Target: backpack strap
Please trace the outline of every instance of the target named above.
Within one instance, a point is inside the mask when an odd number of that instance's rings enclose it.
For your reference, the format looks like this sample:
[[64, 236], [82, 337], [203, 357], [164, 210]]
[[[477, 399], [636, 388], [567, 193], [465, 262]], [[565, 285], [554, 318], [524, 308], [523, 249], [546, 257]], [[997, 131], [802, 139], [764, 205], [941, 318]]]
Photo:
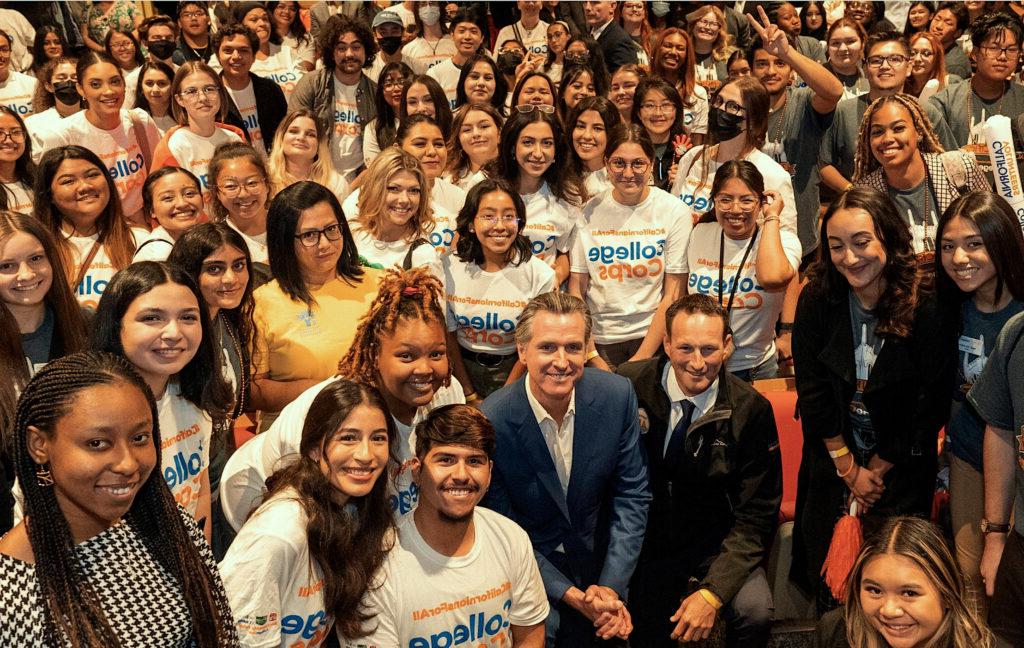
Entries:
[[412, 259], [414, 251], [420, 246], [428, 243], [424, 238], [417, 238], [412, 242], [402, 263], [402, 269], [405, 271], [412, 269]]

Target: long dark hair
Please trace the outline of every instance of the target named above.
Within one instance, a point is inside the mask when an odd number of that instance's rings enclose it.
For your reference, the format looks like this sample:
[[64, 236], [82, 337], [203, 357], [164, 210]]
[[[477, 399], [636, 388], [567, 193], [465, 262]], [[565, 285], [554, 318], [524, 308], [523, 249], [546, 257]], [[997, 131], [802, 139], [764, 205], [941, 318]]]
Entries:
[[[135, 90], [135, 107], [143, 110], [152, 116], [152, 108], [143, 91], [145, 74], [150, 70], [157, 70], [168, 78], [169, 89], [175, 77], [175, 72], [172, 68], [162, 61], [157, 60], [155, 61], [148, 61], [140, 67]], [[170, 102], [167, 110], [167, 114], [173, 117], [175, 103], [173, 99], [173, 93], [171, 93]]]
[[810, 267], [810, 288], [818, 289], [830, 300], [840, 302], [848, 296], [849, 284], [832, 262], [828, 245], [828, 223], [839, 210], [862, 210], [871, 217], [876, 235], [885, 248], [887, 260], [881, 274], [885, 280], [885, 287], [874, 309], [877, 319], [876, 333], [904, 337], [911, 335], [915, 312], [922, 295], [923, 289], [915, 255], [912, 248], [910, 232], [892, 201], [886, 194], [867, 186], [857, 185], [840, 195], [831, 205], [822, 218], [820, 228], [821, 244], [816, 261]]
[[517, 227], [516, 238], [506, 254], [506, 261], [514, 265], [519, 265], [528, 261], [532, 253], [530, 241], [522, 232], [526, 223], [526, 212], [525, 205], [517, 190], [502, 178], [492, 177], [483, 180], [469, 190], [463, 207], [458, 214], [456, 227], [458, 238], [456, 245], [456, 255], [461, 261], [481, 266], [485, 261], [483, 247], [475, 232], [470, 230], [479, 209], [479, 205], [483, 197], [491, 192], [500, 191], [510, 196], [517, 215]]
[[[572, 140], [576, 123], [585, 112], [593, 111], [599, 114], [605, 127], [606, 136], [613, 128], [621, 123], [621, 117], [617, 108], [610, 100], [603, 96], [584, 97], [576, 106], [569, 111], [564, 122], [565, 130], [567, 159], [568, 165], [576, 174], [582, 177], [587, 173], [587, 169], [575, 149]], [[606, 145], [605, 153], [609, 152]]]
[[382, 149], [395, 143], [396, 137], [396, 124], [398, 117], [395, 111], [385, 99], [385, 81], [391, 73], [397, 71], [401, 73], [406, 88], [414, 77], [414, 73], [408, 65], [402, 61], [386, 63], [380, 74], [374, 100], [376, 108], [375, 126], [374, 128], [378, 143]]
[[34, 216], [53, 233], [68, 283], [75, 279], [76, 265], [73, 248], [60, 228], [64, 217], [53, 203], [52, 183], [62, 163], [66, 160], [85, 160], [101, 171], [107, 185], [109, 197], [106, 207], [97, 220], [98, 243], [102, 245], [112, 265], [118, 270], [130, 265], [136, 247], [132, 234], [123, 215], [119, 195], [106, 167], [93, 151], [78, 145], [69, 145], [48, 150], [41, 159], [34, 187]]
[[490, 67], [495, 79], [495, 90], [489, 103], [500, 113], [504, 115], [505, 103], [509, 90], [507, 81], [492, 58], [481, 50], [466, 62], [461, 70], [456, 89], [456, 106], [461, 107], [470, 103], [464, 87], [469, 74], [477, 63], [484, 63]]
[[[218, 314], [234, 332], [237, 337], [241, 351], [240, 363], [243, 371], [248, 371], [254, 345], [255, 326], [253, 320], [254, 300], [253, 295], [255, 276], [252, 262], [247, 245], [241, 235], [225, 223], [208, 222], [196, 225], [185, 232], [175, 243], [168, 257], [168, 263], [181, 266], [199, 285], [205, 259], [224, 246], [236, 247], [245, 258], [249, 279], [243, 291], [239, 306], [232, 309], [219, 309]], [[237, 418], [243, 412], [248, 401], [249, 381], [239, 379], [241, 392], [230, 417]]]
[[471, 166], [471, 162], [460, 141], [460, 133], [463, 126], [470, 113], [476, 111], [481, 112], [491, 117], [499, 134], [504, 122], [504, 118], [501, 112], [490, 104], [473, 103], [463, 105], [456, 111], [451, 138], [448, 143], [448, 160], [447, 169], [455, 182], [469, 175]]
[[[522, 75], [516, 83], [512, 92], [511, 109], [514, 110], [520, 103], [519, 99], [526, 82], [536, 77], [541, 77], [548, 85], [551, 93], [553, 106], [557, 103], [558, 89], [552, 80], [545, 73], [536, 70]], [[510, 111], [510, 117], [512, 116]]]
[[[301, 18], [299, 3], [295, 1], [295, 12], [292, 21], [289, 26], [288, 35], [294, 37], [298, 43], [308, 39], [311, 40], [311, 36], [307, 30]], [[276, 33], [276, 28], [274, 24], [273, 14], [277, 6], [281, 3], [276, 0], [269, 0], [266, 4], [266, 9], [269, 15], [271, 22], [271, 31]]]
[[194, 356], [173, 379], [179, 385], [181, 397], [208, 414], [216, 424], [227, 417], [226, 407], [233, 399], [230, 387], [224, 379], [221, 370], [221, 354], [214, 340], [207, 307], [198, 285], [183, 268], [166, 262], [140, 261], [115, 274], [99, 301], [91, 326], [90, 347], [97, 351], [125, 355], [121, 339], [122, 323], [126, 312], [135, 300], [159, 285], [174, 283], [185, 287], [195, 296], [199, 309], [202, 338], [198, 349]]
[[30, 425], [51, 438], [58, 421], [66, 415], [79, 394], [92, 386], [125, 384], [136, 389], [146, 401], [152, 420], [152, 437], [156, 458], [156, 465], [138, 491], [125, 518], [141, 538], [150, 554], [178, 584], [192, 620], [192, 631], [196, 644], [203, 648], [216, 648], [237, 643], [229, 605], [215, 568], [203, 560], [164, 480], [160, 463], [161, 440], [156, 405], [150, 389], [128, 361], [111, 353], [76, 353], [51, 362], [41, 370], [26, 387], [18, 404], [15, 428], [15, 462], [17, 478], [23, 490], [27, 532], [35, 559], [35, 578], [39, 591], [47, 644], [61, 642], [60, 636], [83, 648], [109, 648], [123, 645], [108, 622], [99, 594], [93, 589], [86, 569], [75, 550], [75, 541], [52, 488], [40, 485], [36, 478], [37, 465], [29, 452], [27, 438]]
[[[936, 244], [941, 247], [944, 230], [953, 219], [959, 217], [973, 222], [978, 229], [987, 252], [995, 268], [996, 279], [995, 302], [999, 302], [1005, 288], [1014, 299], [1024, 299], [1024, 237], [1013, 208], [1000, 196], [990, 191], [972, 191], [961, 196], [952, 202], [939, 219], [936, 230]], [[936, 289], [940, 304], [955, 304], [971, 296], [961, 291], [945, 270], [941, 253], [935, 255], [935, 267]]]
[[524, 113], [513, 107], [511, 115], [502, 128], [497, 159], [487, 165], [486, 172], [489, 176], [506, 180], [518, 192], [521, 170], [516, 159], [516, 146], [520, 133], [530, 124], [541, 122], [548, 124], [551, 129], [555, 145], [554, 161], [543, 174], [542, 178], [548, 185], [551, 192], [556, 198], [572, 204], [579, 204], [586, 194], [581, 178], [570, 168], [561, 165], [560, 161], [566, 159], [566, 141], [560, 119], [554, 114], [549, 114], [536, 109]]
[[647, 77], [640, 80], [634, 95], [631, 118], [631, 122], [642, 125], [640, 114], [642, 105], [646, 99], [646, 95], [653, 91], [659, 91], [675, 108], [675, 118], [669, 132], [669, 145], [671, 146], [674, 139], [685, 131], [685, 118], [683, 101], [677, 89], [671, 84], [659, 77]]
[[608, 93], [608, 82], [607, 78], [602, 77], [586, 66], [573, 64], [568, 66], [563, 72], [559, 87], [558, 97], [556, 103], [559, 115], [565, 120], [570, 109], [565, 102], [565, 97], [571, 84], [581, 77], [585, 74], [589, 75], [597, 97], [606, 97]]
[[[14, 179], [21, 182], [29, 188], [33, 185], [36, 175], [36, 167], [32, 157], [32, 142], [24, 122], [20, 115], [11, 106], [0, 105], [0, 113], [12, 116], [23, 133], [24, 150], [15, 162], [14, 169]], [[13, 206], [8, 204], [14, 195], [4, 186], [0, 191], [0, 210], [7, 209]]]
[[[112, 29], [107, 32], [103, 42], [105, 53], [114, 60], [111, 46], [111, 42], [113, 35], [117, 34], [130, 38], [135, 47], [134, 60], [136, 66], [141, 66], [146, 60], [142, 53], [142, 48], [139, 41], [131, 30], [118, 30]], [[121, 70], [121, 65], [115, 62], [115, 67]]]
[[[398, 436], [394, 421], [380, 393], [373, 387], [341, 378], [324, 387], [313, 400], [304, 421], [298, 459], [267, 479], [267, 491], [264, 501], [283, 491], [294, 489], [298, 494], [297, 500], [307, 517], [306, 533], [311, 562], [316, 562], [323, 575], [323, 594], [325, 611], [334, 616], [336, 627], [345, 637], [356, 638], [369, 634], [365, 626], [375, 615], [367, 612], [361, 601], [391, 547], [394, 524], [388, 494], [388, 476], [395, 467]], [[362, 405], [382, 411], [387, 426], [389, 453], [389, 462], [367, 496], [349, 498], [347, 505], [337, 504], [332, 497], [335, 488], [323, 474], [314, 454], [325, 454], [333, 436], [355, 408]], [[355, 512], [347, 510], [350, 504]]]
[[315, 300], [302, 276], [295, 250], [295, 233], [302, 212], [320, 203], [327, 203], [333, 211], [342, 231], [342, 249], [336, 267], [339, 278], [354, 286], [360, 281], [364, 272], [359, 264], [357, 248], [341, 206], [333, 192], [316, 182], [302, 181], [293, 184], [281, 191], [272, 201], [267, 218], [268, 257], [272, 274], [282, 291], [293, 301], [301, 301], [311, 307]]
[[425, 75], [418, 75], [410, 79], [403, 89], [399, 110], [399, 122], [404, 122], [410, 118], [407, 107], [407, 96], [412, 86], [416, 84], [420, 84], [426, 87], [432, 99], [435, 110], [434, 120], [441, 129], [443, 137], [447, 140], [451, 134], [452, 126], [452, 112], [447, 98], [439, 83], [432, 77]]
[[61, 55], [56, 58], [66, 57], [71, 55], [68, 44], [61, 29], [51, 24], [47, 24], [40, 27], [36, 30], [32, 48], [33, 60], [33, 64], [32, 68], [38, 78], [44, 78], [38, 74], [42, 68], [49, 60], [45, 51], [45, 43], [46, 37], [52, 34], [57, 36], [60, 42], [62, 49]]
[[[53, 312], [53, 334], [50, 344], [50, 357], [54, 358], [85, 349], [86, 343], [86, 326], [81, 309], [70, 288], [64, 280], [65, 274], [53, 235], [34, 217], [12, 211], [0, 211], [0, 246], [18, 231], [30, 235], [39, 241], [51, 267], [52, 281], [44, 299], [45, 304]], [[0, 370], [6, 378], [0, 382], [0, 434], [3, 438], [0, 448], [0, 452], [10, 451], [14, 439], [10, 435], [13, 428], [15, 410], [18, 394], [30, 380], [30, 375], [19, 329], [16, 319], [4, 303], [0, 300]]]
[[610, 76], [608, 67], [605, 59], [603, 50], [594, 38], [585, 34], [579, 34], [575, 35], [571, 35], [567, 42], [563, 59], [566, 66], [571, 65], [570, 61], [566, 58], [569, 52], [569, 48], [576, 42], [580, 42], [587, 48], [589, 59], [587, 63], [594, 73], [595, 77], [600, 76], [604, 78], [605, 87], [607, 87], [608, 78]]

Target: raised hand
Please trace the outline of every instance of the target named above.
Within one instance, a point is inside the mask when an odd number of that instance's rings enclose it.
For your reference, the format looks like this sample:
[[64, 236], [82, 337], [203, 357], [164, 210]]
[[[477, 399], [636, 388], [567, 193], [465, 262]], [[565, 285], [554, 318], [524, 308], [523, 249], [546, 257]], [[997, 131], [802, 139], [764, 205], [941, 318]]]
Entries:
[[761, 38], [763, 47], [770, 55], [781, 58], [785, 58], [789, 51], [790, 45], [786, 34], [776, 25], [772, 24], [768, 16], [763, 7], [758, 6], [758, 10], [761, 20], [760, 22], [750, 14], [746, 14], [751, 25]]

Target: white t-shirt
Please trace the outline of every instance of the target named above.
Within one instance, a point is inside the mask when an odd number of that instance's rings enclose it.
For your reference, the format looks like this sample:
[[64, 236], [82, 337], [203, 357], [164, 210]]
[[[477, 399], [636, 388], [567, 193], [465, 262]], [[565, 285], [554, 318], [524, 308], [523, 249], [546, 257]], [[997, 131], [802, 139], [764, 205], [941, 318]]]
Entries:
[[546, 38], [547, 29], [550, 24], [540, 19], [532, 30], [527, 30], [521, 20], [509, 25], [507, 25], [500, 30], [496, 38], [494, 51], [500, 51], [502, 44], [509, 40], [519, 40], [531, 54], [547, 54], [548, 50]]
[[[102, 295], [113, 276], [119, 270], [113, 266], [104, 246], [99, 245], [95, 254], [75, 294], [81, 306], [95, 310]], [[74, 259], [74, 273], [77, 277], [80, 266], [88, 255], [93, 246], [98, 241], [99, 233], [84, 237], [78, 236], [67, 237], [67, 241], [71, 246]], [[134, 241], [138, 242], [150, 234], [142, 229], [132, 227], [131, 231]]]
[[[785, 289], [770, 291], [759, 285], [756, 279], [757, 246], [760, 242], [760, 232], [741, 270], [739, 265], [751, 239], [739, 241], [724, 237], [724, 255], [719, 259], [719, 252], [722, 241], [722, 228], [718, 222], [697, 224], [692, 230], [687, 248], [684, 271], [689, 273], [687, 291], [718, 297], [723, 306], [728, 307], [730, 293], [735, 289], [730, 319], [735, 351], [728, 361], [727, 367], [731, 372], [757, 367], [775, 353], [775, 324], [782, 310]], [[787, 259], [794, 270], [799, 266], [801, 247], [798, 238], [790, 232], [780, 231], [781, 241]], [[721, 262], [722, 268], [723, 287], [719, 283], [719, 266]]]
[[521, 196], [526, 206], [526, 224], [521, 232], [531, 240], [531, 249], [535, 257], [553, 268], [558, 252], [566, 253], [570, 250], [573, 232], [580, 215], [579, 208], [556, 198], [551, 192], [549, 187], [545, 181], [537, 192]]
[[400, 2], [389, 7], [388, 9], [397, 13], [402, 20], [404, 28], [407, 29], [415, 25], [415, 17], [412, 11], [404, 6], [404, 3]]
[[363, 69], [363, 73], [375, 83], [379, 83], [379, 79], [380, 75], [387, 63], [382, 58], [379, 51], [374, 57], [370, 66]]
[[[436, 178], [431, 194], [431, 205], [435, 226], [428, 237], [429, 241], [440, 255], [450, 253], [456, 230], [457, 210], [453, 211], [445, 207], [443, 200], [447, 199], [449, 203], [457, 201], [457, 193], [452, 191], [451, 188], [459, 189], [447, 181], [443, 183]], [[359, 216], [358, 202], [360, 193], [358, 188], [344, 199], [342, 206], [346, 219], [351, 225]]]
[[[268, 58], [255, 60], [249, 72], [271, 80], [279, 85], [287, 98], [291, 95], [302, 74], [296, 67], [301, 60], [293, 49], [287, 45], [278, 45], [270, 42]], [[207, 62], [210, 67], [218, 73], [223, 70], [215, 52]]]
[[141, 261], [166, 261], [173, 247], [174, 243], [173, 239], [163, 226], [157, 226], [143, 238], [139, 242], [136, 252], [132, 260], [133, 263]]
[[[314, 399], [325, 387], [339, 378], [331, 377], [307, 389], [283, 409], [268, 430], [244, 444], [229, 458], [220, 480], [220, 501], [227, 520], [237, 531], [264, 495], [266, 478], [295, 459], [299, 450], [305, 418]], [[461, 384], [453, 376], [448, 387], [441, 386], [429, 405], [418, 409], [409, 427], [395, 420], [398, 437], [396, 452], [399, 465], [398, 474], [392, 479], [391, 504], [396, 516], [406, 515], [413, 510], [418, 500], [418, 488], [412, 481], [408, 467], [415, 454], [415, 440], [414, 428], [432, 409], [450, 404], [465, 404], [465, 397]]]
[[457, 215], [461, 210], [464, 205], [467, 192], [442, 177], [435, 178], [431, 192], [432, 202], [433, 205], [439, 205], [449, 212]]
[[208, 473], [210, 462], [210, 444], [212, 437], [212, 421], [210, 417], [180, 395], [179, 385], [171, 381], [167, 386], [164, 395], [157, 403], [158, 416], [161, 436], [161, 464], [163, 476], [177, 503], [187, 510], [192, 516], [196, 517], [203, 477]]
[[123, 106], [127, 108], [135, 108], [137, 94], [136, 91], [139, 75], [141, 71], [141, 66], [137, 66], [132, 70], [124, 74], [125, 88], [125, 98]]
[[8, 183], [0, 183], [0, 190], [5, 191], [7, 202], [7, 210], [27, 214], [32, 214], [33, 210], [34, 194], [32, 188], [20, 181]]
[[[698, 216], [704, 214], [712, 208], [711, 189], [717, 170], [722, 164], [710, 159], [705, 161], [698, 157], [704, 146], [695, 146], [685, 153], [679, 162], [676, 180], [671, 189], [671, 194], [678, 197]], [[765, 189], [774, 191], [780, 194], [784, 204], [780, 217], [782, 229], [797, 236], [797, 214], [796, 203], [791, 176], [781, 165], [759, 149], [754, 149], [745, 156], [737, 159], [751, 161], [762, 175]]]
[[444, 91], [450, 105], [450, 108], [454, 111], [456, 107], [457, 87], [462, 70], [454, 64], [453, 59], [447, 58], [428, 70], [427, 75], [435, 79]]
[[7, 80], [0, 83], [0, 105], [8, 106], [24, 119], [33, 112], [32, 107], [32, 100], [36, 85], [36, 79], [20, 72], [10, 70]]
[[549, 605], [531, 542], [525, 531], [514, 522], [486, 508], [476, 507], [473, 513], [474, 543], [466, 555], [454, 557], [443, 555], [431, 548], [419, 533], [412, 515], [399, 522], [397, 543], [389, 553], [380, 573], [381, 586], [370, 589], [364, 600], [376, 616], [370, 623], [374, 630], [368, 637], [345, 643], [348, 648], [363, 646], [391, 647], [406, 646], [512, 646], [512, 626], [531, 626], [543, 623], [549, 612]]
[[468, 194], [469, 190], [478, 183], [487, 178], [487, 175], [481, 170], [479, 170], [468, 174], [457, 181], [453, 182], [451, 174], [446, 172], [443, 178], [448, 182], [453, 184], [464, 191]]
[[554, 271], [536, 256], [518, 265], [509, 264], [497, 272], [486, 272], [474, 263], [461, 261], [455, 254], [443, 258], [447, 326], [449, 331], [456, 331], [460, 346], [474, 351], [506, 356], [516, 351], [514, 338], [518, 317], [531, 299], [556, 288]]
[[105, 165], [116, 187], [122, 203], [123, 214], [130, 215], [142, 212], [142, 188], [147, 176], [142, 146], [136, 137], [132, 115], [144, 129], [150, 147], [155, 147], [161, 138], [151, 116], [143, 110], [137, 109], [127, 110], [123, 108], [120, 112], [120, 124], [112, 130], [101, 129], [88, 122], [85, 109], [62, 120], [59, 127], [51, 132], [42, 134], [42, 145], [39, 151], [33, 150], [33, 156], [37, 162], [45, 150], [67, 145], [80, 145], [94, 152]]
[[585, 179], [585, 189], [590, 197], [596, 196], [613, 187], [609, 177], [606, 166], [601, 168], [588, 174]]
[[[369, 232], [358, 227], [353, 227], [352, 233], [360, 256], [367, 260], [372, 266], [384, 269], [395, 267], [401, 267], [409, 250], [411, 243], [405, 240], [386, 242], [375, 239]], [[439, 274], [439, 255], [435, 248], [428, 243], [420, 245], [412, 252], [411, 267], [428, 266], [435, 274]]]
[[334, 78], [334, 127], [330, 145], [334, 167], [340, 173], [350, 179], [356, 169], [363, 165], [362, 144], [363, 125], [358, 111], [357, 98], [358, 85], [345, 85]]
[[323, 576], [320, 566], [310, 557], [307, 533], [308, 519], [295, 491], [290, 488], [265, 501], [246, 522], [232, 543], [219, 568], [241, 646], [248, 648], [285, 648], [298, 645], [308, 648], [319, 646], [325, 641], [333, 624], [333, 617], [324, 609]]
[[262, 234], [254, 235], [250, 235], [243, 232], [231, 222], [230, 218], [225, 220], [226, 224], [237, 232], [244, 240], [248, 248], [252, 262], [255, 263], [269, 264], [269, 257], [267, 247], [267, 234], [265, 230]]
[[450, 35], [444, 35], [437, 41], [429, 42], [421, 36], [404, 45], [402, 49], [402, 60], [418, 75], [426, 74], [429, 69], [456, 54], [457, 49]]
[[235, 132], [216, 126], [213, 135], [206, 137], [194, 133], [187, 127], [181, 127], [173, 132], [167, 140], [167, 147], [177, 162], [177, 166], [190, 171], [200, 180], [204, 204], [209, 207], [212, 197], [209, 184], [208, 169], [215, 150], [220, 144], [243, 141]]
[[242, 119], [244, 127], [248, 134], [254, 147], [266, 157], [267, 151], [265, 137], [261, 130], [258, 115], [257, 104], [252, 81], [243, 90], [234, 90], [225, 84], [226, 89], [236, 106]]
[[584, 207], [577, 227], [571, 258], [571, 272], [590, 275], [587, 299], [593, 316], [595, 340], [603, 345], [643, 338], [661, 301], [665, 273], [684, 274], [684, 257], [692, 226], [691, 210], [671, 195], [652, 186], [648, 198], [636, 206], [625, 206], [616, 201], [609, 190], [592, 199]]
[[686, 106], [684, 101], [684, 127], [687, 133], [706, 134], [708, 126], [709, 102], [707, 91], [703, 86], [695, 85], [693, 93], [689, 100], [693, 102], [693, 106]]
[[292, 57], [296, 65], [302, 62], [309, 62], [315, 64], [317, 61], [315, 39], [308, 32], [301, 41], [290, 33], [282, 39], [282, 45], [292, 50]]
[[177, 123], [172, 115], [169, 113], [159, 117], [151, 115], [155, 125], [161, 137], [170, 129], [177, 125]]
[[43, 143], [42, 139], [43, 135], [59, 128], [64, 119], [54, 106], [47, 110], [29, 115], [24, 119], [26, 129], [27, 129], [32, 140], [33, 154], [33, 159], [37, 158], [36, 153], [42, 150]]

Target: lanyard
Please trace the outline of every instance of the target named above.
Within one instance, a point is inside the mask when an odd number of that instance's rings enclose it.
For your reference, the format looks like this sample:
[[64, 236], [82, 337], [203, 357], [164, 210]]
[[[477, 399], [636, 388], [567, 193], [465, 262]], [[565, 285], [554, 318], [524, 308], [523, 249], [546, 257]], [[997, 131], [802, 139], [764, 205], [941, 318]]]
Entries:
[[[758, 228], [756, 228], [746, 248], [732, 282], [733, 284], [729, 297], [727, 308], [727, 315], [731, 315], [731, 311], [734, 299], [742, 272], [747, 259], [756, 241], [758, 233]], [[723, 230], [720, 235], [719, 274], [719, 292], [718, 296], [719, 304], [722, 305], [722, 292], [725, 285], [723, 281], [724, 263], [724, 248], [725, 236]]]

